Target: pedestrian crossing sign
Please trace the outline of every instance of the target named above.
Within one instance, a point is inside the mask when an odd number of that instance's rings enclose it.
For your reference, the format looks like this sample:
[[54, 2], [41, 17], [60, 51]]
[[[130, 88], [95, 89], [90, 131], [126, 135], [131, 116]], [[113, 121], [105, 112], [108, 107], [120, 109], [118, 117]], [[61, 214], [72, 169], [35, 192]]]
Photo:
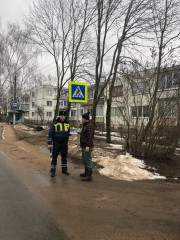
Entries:
[[87, 83], [75, 82], [71, 82], [73, 81], [69, 82], [69, 102], [74, 102], [87, 103]]

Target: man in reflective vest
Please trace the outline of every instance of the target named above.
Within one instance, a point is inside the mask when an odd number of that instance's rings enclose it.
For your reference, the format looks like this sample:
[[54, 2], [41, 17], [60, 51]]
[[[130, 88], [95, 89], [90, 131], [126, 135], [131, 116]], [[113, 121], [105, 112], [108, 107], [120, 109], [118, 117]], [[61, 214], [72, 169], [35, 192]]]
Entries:
[[59, 111], [59, 116], [55, 122], [56, 123], [53, 123], [49, 131], [47, 143], [48, 143], [48, 148], [52, 148], [53, 147], [52, 155], [51, 168], [50, 173], [51, 171], [51, 177], [54, 177], [56, 172], [57, 158], [61, 151], [62, 174], [69, 175], [69, 173], [67, 170], [67, 161], [68, 145], [68, 141], [70, 134], [70, 126], [66, 119], [66, 111]]

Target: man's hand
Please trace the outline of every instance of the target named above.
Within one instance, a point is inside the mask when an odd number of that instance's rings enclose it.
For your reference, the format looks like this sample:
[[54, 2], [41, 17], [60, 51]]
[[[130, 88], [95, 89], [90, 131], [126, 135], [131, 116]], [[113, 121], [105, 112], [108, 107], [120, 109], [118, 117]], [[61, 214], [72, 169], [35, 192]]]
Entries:
[[89, 152], [89, 148], [90, 147], [86, 146], [85, 151], [88, 152]]
[[49, 149], [53, 147], [53, 145], [48, 145], [48, 147]]
[[77, 133], [80, 134], [81, 134], [81, 130], [77, 130]]

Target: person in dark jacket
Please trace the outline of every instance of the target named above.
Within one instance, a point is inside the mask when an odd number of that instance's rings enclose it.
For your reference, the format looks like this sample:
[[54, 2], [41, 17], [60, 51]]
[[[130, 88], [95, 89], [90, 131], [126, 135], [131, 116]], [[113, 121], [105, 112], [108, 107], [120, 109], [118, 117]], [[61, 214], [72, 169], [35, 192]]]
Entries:
[[62, 174], [69, 175], [69, 173], [67, 170], [67, 160], [68, 144], [68, 140], [70, 135], [70, 125], [67, 121], [66, 119], [66, 115], [67, 115], [65, 111], [59, 111], [59, 116], [55, 122], [56, 123], [53, 123], [49, 131], [47, 143], [48, 143], [48, 148], [52, 148], [53, 147], [52, 155], [51, 168], [50, 173], [51, 171], [51, 177], [54, 177], [56, 172], [57, 158], [61, 151]]
[[93, 125], [89, 119], [90, 119], [90, 114], [89, 112], [82, 115], [82, 117], [83, 127], [81, 132], [79, 129], [78, 133], [80, 134], [80, 142], [82, 150], [82, 159], [85, 166], [85, 172], [79, 175], [82, 177], [82, 181], [92, 181], [93, 164], [92, 161], [92, 153], [94, 145], [93, 143], [94, 133], [94, 129]]

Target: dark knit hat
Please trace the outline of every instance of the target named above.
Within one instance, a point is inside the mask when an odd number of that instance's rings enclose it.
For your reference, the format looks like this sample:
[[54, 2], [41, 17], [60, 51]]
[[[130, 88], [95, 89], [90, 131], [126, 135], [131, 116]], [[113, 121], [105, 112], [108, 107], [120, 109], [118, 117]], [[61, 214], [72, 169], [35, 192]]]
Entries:
[[66, 111], [62, 110], [60, 111], [59, 112], [59, 116], [63, 116], [61, 115], [67, 116], [67, 115]]
[[91, 119], [90, 118], [90, 112], [88, 112], [84, 114], [83, 113], [82, 118], [83, 118], [87, 120]]

